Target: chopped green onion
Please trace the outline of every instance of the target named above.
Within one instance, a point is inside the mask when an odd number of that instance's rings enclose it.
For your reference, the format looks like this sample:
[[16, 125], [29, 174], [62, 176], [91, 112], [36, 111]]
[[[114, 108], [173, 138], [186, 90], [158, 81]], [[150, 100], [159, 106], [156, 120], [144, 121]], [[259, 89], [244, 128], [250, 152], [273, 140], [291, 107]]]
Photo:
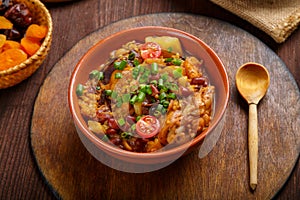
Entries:
[[140, 91], [145, 92], [146, 86], [146, 84], [140, 84], [139, 87], [140, 87]]
[[126, 123], [124, 118], [120, 118], [119, 120], [118, 118], [118, 123], [120, 126], [124, 126], [125, 124]]
[[137, 100], [137, 95], [134, 95], [130, 100], [129, 102], [131, 102], [129, 103], [133, 105]]
[[151, 103], [155, 103], [156, 101], [155, 97], [151, 96], [150, 97], [150, 101]]
[[162, 78], [161, 77], [158, 81], [158, 88], [161, 89], [164, 85], [164, 83], [162, 82], [164, 82]]
[[168, 108], [170, 102], [166, 100], [165, 99], [162, 103], [162, 104], [164, 108]]
[[137, 116], [136, 119], [136, 121], [138, 121], [143, 117], [141, 116]]
[[150, 86], [151, 85], [147, 85], [146, 89], [146, 93], [149, 95], [153, 94], [152, 93], [152, 90]]
[[170, 53], [174, 50], [173, 49], [172, 47], [168, 47], [167, 51]]
[[[155, 113], [159, 114], [157, 113], [164, 114], [166, 113], [166, 108], [163, 108], [165, 107], [161, 104], [158, 104], [155, 112]], [[156, 111], [157, 111], [157, 112], [156, 113]]]
[[174, 59], [170, 57], [171, 58], [165, 58], [165, 62], [170, 62]]
[[136, 129], [136, 124], [134, 124], [136, 123], [132, 124], [131, 129], [133, 131], [137, 130]]
[[181, 77], [182, 75], [182, 68], [178, 68], [174, 70], [173, 71], [173, 75], [175, 79], [176, 77], [176, 79]]
[[140, 91], [145, 93], [149, 95], [153, 94], [152, 93], [152, 90], [150, 86], [151, 85], [141, 85], [140, 88], [141, 86]]
[[172, 83], [170, 88], [168, 88], [172, 91], [178, 91], [179, 89], [178, 85], [176, 83]]
[[118, 61], [114, 62], [114, 68], [118, 70], [122, 70], [126, 67], [127, 63], [125, 60], [121, 60], [123, 61]]
[[117, 101], [116, 106], [118, 108], [120, 108], [122, 105], [122, 101]]
[[163, 108], [163, 105], [159, 104], [158, 104], [156, 110], [161, 112]]
[[146, 83], [147, 82], [147, 78], [143, 77], [142, 76], [139, 80], [139, 83]]
[[128, 59], [130, 60], [134, 60], [135, 58], [135, 54], [136, 53], [132, 52], [128, 55]]
[[145, 71], [145, 67], [143, 65], [139, 65], [139, 72], [142, 73]]
[[167, 96], [167, 98], [172, 99], [176, 99], [176, 94], [174, 93], [169, 93]]
[[135, 65], [133, 66], [138, 66], [140, 63], [138, 59], [134, 59], [133, 64]]
[[168, 90], [168, 88], [164, 86], [160, 87], [158, 87], [160, 91], [159, 90], [160, 93], [165, 92], [169, 91]]
[[140, 71], [142, 69], [144, 70], [139, 72], [142, 74], [139, 80], [139, 83], [146, 83], [148, 80], [150, 73], [151, 73], [149, 69], [145, 68], [141, 68]]
[[139, 65], [135, 67], [132, 71], [132, 75], [134, 79], [138, 79], [137, 78], [140, 72], [141, 66], [142, 65]]
[[121, 107], [123, 102], [122, 97], [117, 97], [116, 101], [116, 105], [118, 108]]
[[113, 91], [111, 90], [105, 90], [105, 95], [107, 96], [111, 96]]
[[155, 110], [153, 114], [155, 117], [159, 117], [161, 114], [162, 113], [158, 110]]
[[104, 78], [104, 74], [101, 70], [101, 72], [97, 70], [94, 70], [90, 72], [89, 75], [89, 79], [103, 80]]
[[102, 141], [107, 142], [109, 141], [109, 139], [107, 135], [105, 135], [102, 137]]
[[102, 72], [99, 72], [99, 80], [103, 80], [104, 78], [104, 72], [100, 71]]
[[128, 103], [130, 100], [130, 95], [131, 94], [127, 93], [123, 95], [122, 98], [123, 103]]
[[113, 91], [112, 90], [111, 97], [114, 99], [116, 99], [118, 95], [117, 92]]
[[162, 78], [164, 82], [165, 81], [168, 79], [168, 75], [169, 74], [165, 73], [161, 75], [161, 80]]
[[76, 88], [76, 94], [79, 96], [83, 95], [84, 86], [82, 84], [78, 84]]
[[158, 64], [154, 62], [154, 63], [151, 64], [151, 73], [155, 75], [158, 74]]
[[102, 88], [100, 86], [96, 86], [96, 90], [100, 90]]
[[180, 59], [173, 59], [172, 62], [175, 66], [180, 66], [182, 62]]
[[138, 94], [137, 98], [137, 102], [143, 102], [146, 96], [146, 94], [145, 93], [140, 91]]
[[98, 70], [94, 70], [90, 72], [89, 75], [89, 79], [94, 79], [95, 78], [99, 80], [99, 71]]
[[127, 138], [128, 134], [127, 136], [127, 132], [122, 132], [120, 136], [122, 136], [120, 137], [124, 139]]
[[128, 139], [133, 135], [129, 132], [122, 132], [121, 134], [121, 138], [126, 139]]
[[133, 93], [135, 93], [136, 89], [137, 90], [139, 86], [137, 85], [133, 85], [131, 86], [130, 87], [130, 91]]
[[115, 73], [115, 79], [121, 79], [122, 78], [122, 74], [120, 72], [116, 72], [118, 73]]
[[156, 86], [158, 82], [156, 81], [158, 80], [153, 80], [149, 83], [155, 85]]
[[171, 83], [169, 82], [165, 82], [164, 85], [166, 88], [170, 89], [171, 87]]
[[160, 93], [159, 98], [159, 100], [162, 100], [166, 98], [167, 96], [165, 92], [161, 92], [163, 93]]

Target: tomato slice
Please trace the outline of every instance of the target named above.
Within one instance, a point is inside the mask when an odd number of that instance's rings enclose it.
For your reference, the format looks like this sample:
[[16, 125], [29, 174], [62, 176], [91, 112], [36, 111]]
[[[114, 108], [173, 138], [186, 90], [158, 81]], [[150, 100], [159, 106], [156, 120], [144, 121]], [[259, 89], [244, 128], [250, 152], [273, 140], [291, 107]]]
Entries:
[[141, 55], [143, 59], [152, 58], [158, 58], [161, 54], [161, 49], [160, 45], [156, 44], [158, 43], [151, 42], [147, 42], [147, 43], [142, 44], [140, 48], [141, 52]]
[[149, 115], [145, 115], [147, 116], [143, 116], [136, 124], [136, 130], [139, 135], [144, 138], [149, 138], [154, 136], [158, 133], [160, 126], [160, 124], [157, 118], [153, 116]]

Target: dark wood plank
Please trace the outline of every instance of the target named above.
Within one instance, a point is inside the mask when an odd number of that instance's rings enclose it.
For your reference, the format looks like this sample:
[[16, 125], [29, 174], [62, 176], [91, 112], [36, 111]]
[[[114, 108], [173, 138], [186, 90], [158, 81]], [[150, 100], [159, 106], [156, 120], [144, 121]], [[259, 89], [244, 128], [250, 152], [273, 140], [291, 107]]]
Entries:
[[[41, 172], [57, 194], [64, 199], [85, 198], [89, 199], [93, 197], [107, 199], [117, 199], [121, 197], [127, 199], [139, 199], [141, 192], [146, 199], [221, 199], [225, 193], [229, 199], [268, 199], [273, 197], [281, 188], [289, 176], [297, 160], [298, 154], [298, 141], [300, 130], [299, 121], [300, 95], [295, 82], [285, 66], [276, 54], [257, 39], [239, 28], [218, 20], [194, 15], [166, 13], [162, 14], [146, 15], [120, 21], [100, 29], [81, 40], [56, 64], [44, 83], [41, 89], [36, 102], [32, 120], [31, 139], [34, 154]], [[169, 26], [183, 30], [193, 34], [207, 42], [219, 55], [227, 69], [231, 85], [231, 97], [225, 121], [224, 129], [215, 147], [208, 155], [201, 159], [198, 156], [199, 150], [177, 161], [166, 168], [153, 172], [141, 174], [131, 174], [114, 170], [102, 164], [91, 156], [84, 148], [77, 135], [68, 110], [67, 95], [68, 79], [76, 63], [86, 50], [101, 39], [126, 27], [144, 26], [145, 25], [156, 25]], [[269, 70], [271, 77], [271, 85], [267, 95], [259, 106], [259, 128], [260, 134], [259, 153], [259, 183], [257, 189], [253, 194], [249, 188], [247, 146], [247, 104], [239, 97], [234, 84], [234, 76], [237, 69], [240, 65], [249, 61], [263, 63]], [[231, 58], [239, 54], [238, 60]], [[287, 104], [292, 106], [284, 108]], [[279, 98], [283, 95], [287, 98]], [[287, 130], [283, 134], [282, 129]]]

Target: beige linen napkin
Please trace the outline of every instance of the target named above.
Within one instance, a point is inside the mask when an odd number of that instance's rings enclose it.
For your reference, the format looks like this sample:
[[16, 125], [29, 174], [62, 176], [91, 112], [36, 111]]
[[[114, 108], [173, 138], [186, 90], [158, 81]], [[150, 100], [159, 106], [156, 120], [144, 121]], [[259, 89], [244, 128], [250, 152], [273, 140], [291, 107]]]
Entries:
[[265, 32], [273, 38], [277, 43], [281, 43], [285, 41], [292, 32], [297, 28], [300, 23], [300, 0], [210, 0], [220, 6], [239, 16]]

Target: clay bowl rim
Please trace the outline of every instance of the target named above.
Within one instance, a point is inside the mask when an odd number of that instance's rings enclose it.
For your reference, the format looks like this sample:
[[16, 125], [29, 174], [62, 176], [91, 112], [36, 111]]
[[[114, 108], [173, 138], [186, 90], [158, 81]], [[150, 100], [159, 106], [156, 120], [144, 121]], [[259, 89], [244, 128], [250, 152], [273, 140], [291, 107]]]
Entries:
[[[72, 73], [68, 89], [68, 98], [69, 108], [71, 112], [74, 122], [76, 126], [88, 139], [91, 142], [99, 148], [100, 150], [124, 157], [133, 157], [141, 159], [151, 159], [160, 157], [171, 156], [179, 153], [184, 152], [200, 143], [207, 135], [215, 129], [223, 117], [227, 108], [229, 100], [229, 81], [227, 73], [223, 63], [219, 57], [214, 51], [213, 49], [200, 39], [193, 35], [184, 31], [177, 29], [168, 27], [158, 26], [142, 26], [144, 27], [139, 27], [122, 30], [102, 39], [95, 44], [84, 54], [76, 65]], [[75, 108], [74, 97], [76, 97], [75, 90], [76, 89], [75, 82], [78, 71], [84, 62], [95, 49], [99, 46], [117, 36], [131, 32], [141, 31], [146, 29], [153, 29], [162, 30], [168, 32], [173, 32], [187, 37], [198, 43], [199, 45], [203, 47], [210, 57], [215, 63], [223, 79], [225, 94], [225, 101], [221, 108], [220, 114], [218, 115], [213, 124], [210, 125], [206, 130], [202, 132], [192, 140], [179, 146], [163, 151], [154, 152], [148, 153], [132, 152], [117, 148], [103, 141], [90, 131], [88, 129], [80, 113], [77, 113], [76, 110], [79, 111], [79, 107], [78, 109]]]

